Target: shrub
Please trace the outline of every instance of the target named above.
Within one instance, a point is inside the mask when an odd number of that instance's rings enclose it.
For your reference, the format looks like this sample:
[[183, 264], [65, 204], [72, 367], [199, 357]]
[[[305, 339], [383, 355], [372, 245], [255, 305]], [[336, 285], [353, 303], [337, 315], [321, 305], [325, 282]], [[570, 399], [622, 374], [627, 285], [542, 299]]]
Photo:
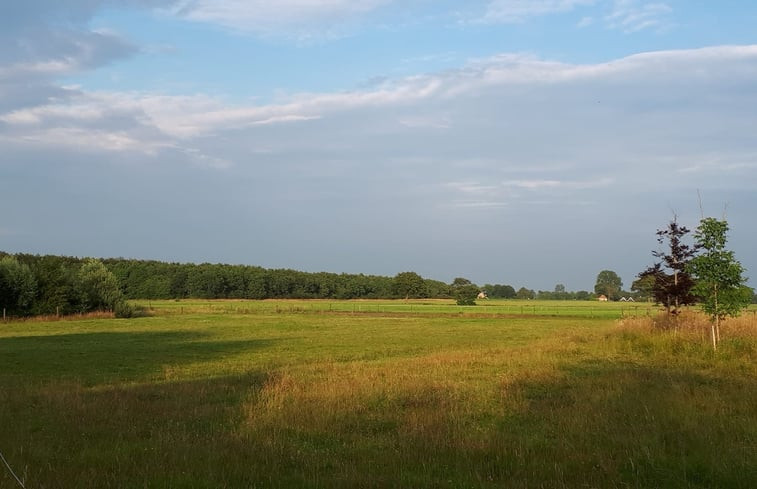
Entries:
[[114, 310], [115, 318], [131, 318], [144, 317], [149, 316], [149, 313], [145, 307], [128, 303], [127, 301], [120, 301], [115, 304]]
[[457, 305], [466, 306], [472, 306], [476, 305], [476, 299], [479, 293], [479, 290], [477, 286], [470, 284], [454, 287], [453, 288], [453, 293], [456, 300]]

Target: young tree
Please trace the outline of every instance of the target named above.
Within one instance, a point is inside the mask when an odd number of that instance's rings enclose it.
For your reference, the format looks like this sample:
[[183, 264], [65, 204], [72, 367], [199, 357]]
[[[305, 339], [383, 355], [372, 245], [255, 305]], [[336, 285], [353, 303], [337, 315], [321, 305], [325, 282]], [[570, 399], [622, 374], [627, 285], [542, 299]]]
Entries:
[[712, 323], [711, 329], [713, 348], [717, 350], [717, 344], [720, 339], [720, 322], [728, 316], [734, 317], [738, 315], [743, 308], [747, 307], [751, 299], [751, 289], [745, 286], [746, 280], [743, 276], [744, 268], [735, 258], [733, 252], [726, 249], [728, 226], [727, 221], [713, 218], [703, 218], [700, 223], [694, 235], [698, 246], [704, 252], [691, 260], [688, 267], [689, 272], [696, 277], [697, 282], [693, 290], [700, 297], [702, 310], [710, 316]]
[[622, 288], [622, 281], [615, 271], [607, 270], [603, 270], [598, 275], [596, 280], [595, 289], [596, 294], [602, 294], [612, 300], [619, 300]]
[[655, 301], [665, 307], [668, 314], [678, 314], [682, 306], [695, 303], [697, 299], [691, 290], [695, 283], [687, 270], [687, 265], [695, 255], [697, 248], [684, 243], [683, 239], [689, 233], [689, 229], [678, 224], [675, 215], [666, 229], [656, 231], [658, 243], [662, 244], [667, 241], [669, 250], [667, 253], [663, 251], [653, 251], [653, 256], [661, 260], [639, 274], [639, 286], [651, 283], [651, 294]]

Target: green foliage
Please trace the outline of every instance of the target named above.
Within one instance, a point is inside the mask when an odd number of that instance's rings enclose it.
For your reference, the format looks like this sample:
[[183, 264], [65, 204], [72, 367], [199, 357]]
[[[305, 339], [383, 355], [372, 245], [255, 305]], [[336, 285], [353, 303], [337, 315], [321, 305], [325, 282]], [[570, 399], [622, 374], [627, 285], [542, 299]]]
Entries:
[[119, 287], [118, 279], [107, 269], [101, 261], [94, 259], [88, 259], [81, 267], [78, 273], [76, 287], [80, 300], [82, 312], [97, 310], [113, 310], [117, 303], [123, 299], [123, 295]]
[[472, 283], [469, 279], [461, 277], [456, 277], [451, 284], [452, 287], [459, 287], [472, 284]]
[[607, 270], [603, 270], [598, 274], [594, 290], [596, 294], [603, 294], [611, 300], [620, 300], [622, 289], [622, 281], [615, 271]]
[[425, 296], [424, 280], [421, 276], [414, 272], [400, 272], [395, 277], [392, 289], [396, 297], [411, 298], [420, 298]]
[[25, 314], [29, 312], [30, 307], [37, 291], [37, 283], [28, 265], [20, 263], [15, 257], [9, 256], [5, 256], [0, 259], [0, 308], [5, 308], [7, 314]]
[[492, 285], [487, 283], [483, 288], [489, 298], [513, 299], [517, 296], [516, 290], [512, 286], [508, 285], [496, 284]]
[[736, 260], [733, 252], [726, 249], [728, 226], [727, 221], [713, 218], [704, 218], [700, 222], [694, 237], [702, 251], [700, 255], [692, 259], [688, 268], [697, 280], [693, 290], [701, 300], [701, 308], [714, 320], [721, 320], [728, 316], [737, 316], [751, 301], [751, 290], [745, 284], [746, 280], [743, 276], [744, 270], [740, 262]]
[[536, 295], [535, 291], [528, 289], [524, 287], [522, 287], [517, 291], [516, 295], [516, 299], [535, 299]]
[[475, 306], [477, 297], [480, 292], [479, 287], [474, 284], [469, 280], [465, 278], [458, 278], [460, 277], [454, 279], [450, 286], [452, 293], [457, 305], [464, 306]]
[[144, 306], [132, 304], [124, 300], [120, 300], [115, 304], [114, 309], [114, 314], [116, 318], [122, 318], [126, 319], [133, 318], [145, 317], [150, 315], [146, 308]]
[[654, 290], [656, 281], [654, 276], [650, 275], [646, 275], [634, 281], [631, 286], [631, 291], [633, 292], [636, 299], [649, 300], [654, 297]]
[[583, 291], [583, 290], [575, 293], [575, 300], [583, 301], [592, 299], [591, 298], [591, 294], [587, 291]]

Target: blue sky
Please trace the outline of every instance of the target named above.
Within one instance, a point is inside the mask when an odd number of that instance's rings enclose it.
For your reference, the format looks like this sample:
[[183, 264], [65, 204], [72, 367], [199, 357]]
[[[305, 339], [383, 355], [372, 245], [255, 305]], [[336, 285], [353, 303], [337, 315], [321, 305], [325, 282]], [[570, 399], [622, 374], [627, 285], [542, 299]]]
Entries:
[[695, 228], [699, 215], [698, 191], [706, 214], [729, 217], [732, 247], [748, 270], [757, 270], [757, 233], [752, 222], [757, 209], [757, 5], [747, 1], [699, 2], [626, 0], [485, 0], [465, 2], [418, 0], [225, 0], [31, 0], [0, 4], [0, 248], [5, 251], [251, 264], [277, 268], [390, 275], [407, 270], [448, 282], [459, 275], [480, 283], [503, 283], [551, 291], [558, 282], [572, 290], [591, 289], [598, 271], [615, 269], [629, 288], [635, 274], [651, 263], [656, 233], [676, 213], [684, 224]]

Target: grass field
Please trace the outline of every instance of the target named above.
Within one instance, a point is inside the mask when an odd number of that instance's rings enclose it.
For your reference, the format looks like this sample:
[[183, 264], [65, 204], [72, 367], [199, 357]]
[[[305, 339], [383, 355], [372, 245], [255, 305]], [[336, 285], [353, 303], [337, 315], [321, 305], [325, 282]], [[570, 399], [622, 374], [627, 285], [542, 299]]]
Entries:
[[265, 300], [261, 301], [233, 300], [212, 301], [206, 300], [184, 300], [170, 301], [134, 301], [161, 314], [211, 313], [209, 312], [245, 314], [300, 312], [317, 312], [368, 313], [389, 314], [393, 313], [426, 315], [433, 314], [444, 315], [487, 316], [515, 315], [526, 316], [563, 316], [587, 318], [616, 318], [644, 316], [656, 314], [658, 308], [649, 303], [635, 303], [584, 301], [489, 300], [479, 300], [476, 307], [457, 306], [454, 300], [432, 299], [388, 300]]
[[[448, 302], [207, 301], [147, 302], [155, 316], [128, 320], [99, 319], [0, 323], [0, 451], [28, 488], [399, 487], [546, 487], [757, 487], [757, 333], [757, 321], [750, 315], [740, 322], [741, 334], [729, 333], [727, 322], [721, 347], [716, 355], [700, 333], [650, 333], [631, 319], [620, 325], [615, 303], [603, 309], [549, 312], [550, 303], [525, 303], [523, 313], [494, 302], [484, 307], [460, 308]], [[0, 488], [20, 487], [4, 466], [0, 466]]]

